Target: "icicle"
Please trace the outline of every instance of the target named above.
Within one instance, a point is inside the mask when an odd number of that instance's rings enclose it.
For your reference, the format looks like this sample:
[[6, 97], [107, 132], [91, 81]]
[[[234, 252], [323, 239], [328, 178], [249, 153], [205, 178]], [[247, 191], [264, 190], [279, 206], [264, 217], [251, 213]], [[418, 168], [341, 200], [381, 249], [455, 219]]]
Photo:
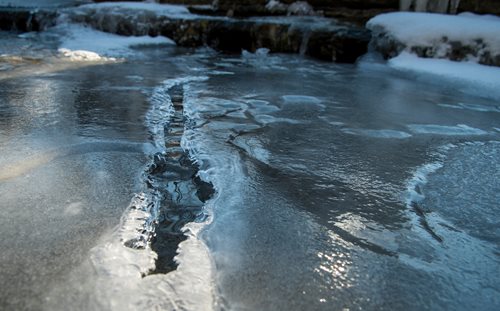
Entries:
[[400, 10], [403, 11], [409, 11], [411, 7], [413, 1], [411, 0], [400, 0]]
[[428, 0], [416, 0], [415, 3], [415, 11], [418, 12], [426, 12], [427, 10], [427, 8]]
[[452, 14], [457, 14], [458, 7], [460, 3], [460, 0], [450, 0], [449, 13]]
[[411, 10], [419, 12], [426, 12], [445, 13], [456, 14], [460, 0], [400, 0], [400, 10], [405, 11], [409, 11]]

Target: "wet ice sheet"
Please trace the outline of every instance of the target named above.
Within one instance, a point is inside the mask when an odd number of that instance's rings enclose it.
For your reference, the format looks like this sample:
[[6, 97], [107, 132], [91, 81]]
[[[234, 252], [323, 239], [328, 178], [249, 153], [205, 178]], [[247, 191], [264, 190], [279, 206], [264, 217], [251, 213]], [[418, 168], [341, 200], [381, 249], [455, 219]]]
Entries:
[[[65, 60], [54, 58], [24, 65], [22, 78], [10, 73], [20, 73], [16, 68], [7, 70], [0, 78], [0, 192], [2, 210], [1, 225], [5, 228], [3, 246], [8, 249], [0, 259], [2, 283], [9, 284], [0, 295], [1, 309], [66, 309], [69, 304], [74, 310], [104, 309], [112, 294], [117, 299], [130, 296], [130, 292], [123, 290], [121, 295], [103, 290], [97, 295], [98, 271], [105, 271], [112, 256], [103, 257], [98, 245], [105, 249], [124, 211], [139, 188], [142, 173], [149, 153], [155, 150], [144, 121], [153, 89], [167, 78], [182, 74], [189, 57], [180, 62], [150, 62], [146, 54], [158, 51], [153, 48], [140, 56], [141, 61], [103, 64], [73, 69], [58, 66]], [[40, 72], [40, 67], [59, 67], [55, 72]], [[190, 259], [200, 264], [207, 258], [197, 258], [192, 251]], [[55, 53], [54, 45], [46, 45], [45, 50]], [[134, 260], [133, 265], [148, 266]], [[144, 303], [145, 296], [136, 298]], [[117, 276], [112, 282], [122, 282]], [[122, 299], [127, 306], [132, 302]]]
[[[490, 99], [457, 92], [454, 84], [431, 85], [382, 67], [339, 65], [320, 63], [293, 56], [271, 55], [257, 58], [216, 56], [205, 51], [189, 55], [173, 55], [163, 63], [160, 50], [150, 58], [42, 75], [25, 80], [2, 79], [1, 132], [2, 164], [18, 163], [20, 155], [36, 164], [5, 177], [1, 184], [11, 205], [8, 217], [10, 252], [1, 264], [16, 266], [12, 273], [2, 273], [16, 285], [7, 292], [7, 306], [37, 306], [43, 299], [45, 308], [52, 310], [72, 305], [72, 309], [142, 309], [155, 308], [218, 309], [329, 310], [333, 307], [355, 309], [479, 309], [486, 300], [493, 310], [500, 304], [493, 292], [498, 291], [497, 258], [491, 255], [498, 242], [496, 236], [474, 231], [475, 226], [462, 225], [446, 201], [436, 202], [448, 180], [454, 180], [457, 190], [462, 180], [455, 167], [470, 155], [467, 165], [474, 166], [476, 159], [489, 165], [466, 170], [472, 172], [493, 171], [498, 162], [497, 152], [487, 144], [485, 149], [463, 148], [456, 153], [435, 153], [445, 144], [479, 140], [498, 141], [498, 113], [442, 106], [469, 103], [483, 107], [497, 107]], [[200, 178], [213, 182], [218, 194], [206, 206], [211, 224], [190, 224], [186, 228], [190, 237], [180, 245], [177, 270], [167, 275], [144, 275], [152, 266], [156, 255], [148, 248], [144, 254], [124, 247], [117, 232], [110, 230], [131, 200], [137, 173], [144, 169], [143, 154], [151, 154], [163, 147], [164, 118], [169, 116], [168, 107], [150, 105], [152, 98], [164, 100], [154, 91], [175, 83], [185, 84], [185, 116], [189, 125], [180, 144], [198, 161]], [[426, 226], [419, 215], [431, 208], [413, 209], [405, 196], [420, 168], [428, 168], [428, 183], [419, 185], [432, 206], [440, 206], [440, 218], [428, 217]], [[473, 210], [486, 216], [492, 189], [480, 183], [493, 181], [477, 177], [474, 189], [482, 193], [481, 207]], [[40, 226], [39, 235], [16, 240], [19, 219]], [[440, 167], [431, 165], [440, 160], [445, 178], [436, 178]], [[467, 256], [459, 258], [464, 245], [459, 241], [468, 241]], [[15, 195], [19, 188], [25, 197], [18, 202]], [[32, 282], [31, 276], [50, 282]], [[488, 217], [478, 217], [479, 222], [488, 222]], [[33, 202], [27, 193], [37, 194]], [[456, 130], [461, 135], [445, 135]], [[223, 71], [232, 75], [211, 74]], [[37, 211], [46, 212], [34, 219]], [[47, 263], [47, 268], [32, 261]]]
[[[421, 222], [418, 213], [405, 198], [415, 170], [429, 166], [427, 173], [439, 174], [439, 166], [433, 166], [437, 151], [450, 142], [498, 139], [496, 115], [469, 109], [451, 109], [441, 104], [459, 105], [463, 101], [486, 107], [495, 107], [495, 101], [454, 92], [454, 85], [436, 87], [404, 76], [391, 76], [394, 72], [387, 67], [319, 65], [290, 57], [260, 59], [261, 66], [253, 62], [234, 60], [209, 61], [235, 73], [231, 77], [215, 76], [193, 88], [193, 111], [209, 109], [211, 114], [195, 114], [201, 125], [191, 137], [192, 148], [219, 192], [214, 204], [214, 219], [205, 236], [217, 267], [216, 280], [227, 308], [232, 309], [323, 310], [373, 308], [419, 310], [429, 308], [438, 310], [481, 308], [485, 301], [492, 310], [500, 304], [494, 293], [500, 288], [500, 281], [493, 272], [499, 261], [492, 255], [496, 247], [467, 233], [448, 233], [440, 243], [428, 228], [442, 220]], [[430, 186], [439, 191], [447, 191], [443, 177], [443, 185], [419, 184], [418, 189], [427, 193]], [[486, 151], [482, 160], [498, 167], [496, 155]], [[231, 101], [242, 110], [226, 115], [224, 106]], [[471, 242], [463, 259], [458, 255], [463, 249], [462, 239]], [[281, 118], [292, 122], [261, 122]], [[442, 200], [441, 204], [451, 211], [453, 206]], [[490, 188], [486, 186], [482, 196], [489, 197]], [[489, 209], [489, 202], [481, 202], [482, 208]], [[259, 79], [248, 80], [249, 74]], [[473, 180], [483, 183], [479, 176]], [[498, 239], [490, 235], [497, 245]]]

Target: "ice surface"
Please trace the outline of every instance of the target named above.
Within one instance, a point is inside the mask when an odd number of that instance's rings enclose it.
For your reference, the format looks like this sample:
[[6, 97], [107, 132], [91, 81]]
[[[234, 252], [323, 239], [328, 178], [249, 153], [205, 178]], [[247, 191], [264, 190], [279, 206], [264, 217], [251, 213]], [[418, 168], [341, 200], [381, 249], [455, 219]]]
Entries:
[[455, 126], [450, 126], [427, 124], [412, 124], [407, 126], [413, 133], [418, 134], [427, 134], [446, 135], [450, 136], [457, 135], [484, 135], [488, 133], [485, 131], [462, 124], [459, 124]]
[[[154, 268], [157, 255], [152, 249], [149, 241], [154, 231], [155, 224], [158, 219], [160, 197], [155, 190], [147, 189], [135, 195], [123, 216], [120, 224], [115, 232], [107, 237], [91, 250], [91, 265], [95, 273], [90, 294], [94, 296], [99, 307], [109, 310], [118, 310], [155, 309], [212, 310], [214, 303], [214, 289], [211, 283], [213, 270], [212, 263], [206, 247], [199, 237], [199, 233], [205, 226], [207, 222], [189, 223], [183, 228], [188, 238], [179, 244], [178, 253], [174, 260], [178, 263], [177, 269], [167, 274], [157, 274], [149, 275]], [[174, 86], [207, 80], [207, 76], [187, 76], [165, 80], [160, 86], [154, 88], [150, 101], [152, 106], [146, 115], [145, 123], [151, 135], [154, 146], [151, 151], [163, 150], [165, 146], [165, 127], [173, 113], [173, 105], [168, 90]], [[130, 248], [129, 241], [133, 241], [134, 248]], [[191, 131], [185, 131], [184, 135], [191, 135]], [[193, 147], [184, 145], [185, 150]]]
[[[493, 189], [499, 187], [495, 173], [483, 175], [484, 171], [493, 172], [499, 169], [495, 159], [498, 153], [498, 142], [477, 142], [455, 145], [449, 144], [437, 149], [434, 155], [435, 161], [421, 166], [414, 172], [408, 183], [406, 203], [411, 226], [408, 236], [416, 235], [412, 239], [422, 239], [426, 245], [425, 253], [418, 253], [402, 247], [399, 257], [403, 263], [422, 271], [445, 276], [457, 285], [467, 279], [467, 288], [456, 289], [467, 304], [477, 304], [485, 300], [492, 306], [498, 306], [496, 290], [488, 291], [485, 286], [497, 287], [498, 279], [494, 276], [496, 243], [487, 241], [498, 237], [498, 223], [496, 219], [498, 196]], [[468, 295], [472, 288], [476, 288], [475, 292], [481, 295], [482, 299], [478, 299], [477, 295]], [[429, 254], [434, 259], [428, 260]]]
[[373, 18], [367, 23], [367, 27], [373, 30], [381, 27], [387, 30], [400, 41], [409, 46], [424, 45], [432, 45], [446, 36], [447, 41], [470, 42], [478, 40], [482, 40], [491, 50], [500, 52], [500, 18], [489, 16], [484, 17], [475, 15], [470, 13], [456, 16], [442, 14], [397, 12], [378, 15]]
[[116, 61], [117, 58], [127, 58], [138, 54], [138, 52], [131, 50], [132, 47], [163, 44], [168, 45], [175, 45], [173, 41], [165, 37], [160, 36], [156, 37], [143, 36], [133, 37], [126, 37], [98, 31], [83, 26], [62, 24], [57, 27], [63, 31], [65, 35], [60, 45], [59, 51], [63, 56], [67, 57], [71, 60], [78, 61], [97, 61], [104, 60]]

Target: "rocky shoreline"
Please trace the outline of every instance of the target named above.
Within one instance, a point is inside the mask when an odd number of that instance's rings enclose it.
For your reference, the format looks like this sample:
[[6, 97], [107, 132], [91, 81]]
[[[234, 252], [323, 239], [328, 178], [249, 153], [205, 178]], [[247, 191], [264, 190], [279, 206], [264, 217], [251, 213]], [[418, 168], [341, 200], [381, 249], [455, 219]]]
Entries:
[[107, 7], [82, 6], [81, 8], [56, 11], [0, 10], [0, 29], [14, 31], [39, 31], [54, 25], [61, 16], [72, 22], [85, 24], [97, 30], [126, 36], [157, 35], [165, 36], [175, 41], [178, 46], [187, 47], [195, 47], [208, 46], [222, 52], [239, 53], [243, 50], [254, 51], [260, 48], [266, 48], [275, 53], [298, 53], [324, 60], [345, 63], [353, 63], [360, 56], [367, 52], [371, 32], [363, 27], [326, 18], [316, 17], [295, 16], [248, 18], [244, 19], [224, 17], [195, 15], [184, 16], [155, 14], [147, 10], [132, 10]]
[[[224, 53], [239, 53], [243, 50], [253, 52], [260, 48], [266, 48], [272, 53], [296, 53], [322, 60], [343, 63], [353, 63], [371, 47], [387, 58], [396, 56], [403, 51], [408, 51], [421, 57], [442, 58], [461, 61], [476, 57], [478, 63], [487, 65], [500, 66], [500, 55], [494, 50], [488, 50], [488, 43], [480, 38], [466, 43], [451, 40], [447, 37], [434, 39], [432, 44], [414, 46], [410, 46], [383, 27], [368, 23], [366, 27], [347, 20], [344, 8], [360, 13], [364, 19], [378, 13], [395, 10], [397, 0], [376, 1], [365, 7], [361, 1], [336, 1], [329, 5], [324, 1], [301, 2], [304, 10], [290, 12], [290, 7], [298, 2], [291, 3], [274, 1], [237, 1], [237, 5], [230, 1], [219, 0], [215, 5], [206, 5], [207, 0], [191, 0], [183, 3], [195, 6], [163, 6], [159, 4], [138, 3], [134, 6], [107, 4], [93, 4], [64, 9], [40, 10], [0, 8], [0, 29], [4, 30], [25, 32], [30, 31], [40, 31], [55, 25], [60, 20], [83, 24], [101, 31], [126, 36], [164, 36], [172, 39], [180, 47], [196, 47], [207, 46]], [[331, 18], [332, 14], [325, 14], [325, 7], [342, 15], [341, 19]], [[280, 16], [255, 16], [264, 14], [264, 8], [268, 15], [274, 12]], [[171, 11], [162, 12], [162, 7], [170, 7]], [[369, 16], [362, 13], [371, 9]], [[275, 11], [268, 5], [274, 3]], [[446, 53], [443, 52], [442, 46], [446, 46]]]

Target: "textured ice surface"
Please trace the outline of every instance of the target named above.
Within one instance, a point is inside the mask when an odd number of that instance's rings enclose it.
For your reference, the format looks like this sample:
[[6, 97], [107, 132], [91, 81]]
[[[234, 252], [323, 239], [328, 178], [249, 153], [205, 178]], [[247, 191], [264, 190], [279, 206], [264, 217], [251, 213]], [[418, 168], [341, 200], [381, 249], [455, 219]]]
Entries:
[[[196, 51], [191, 54], [157, 58], [163, 47], [136, 52], [152, 58], [130, 57], [127, 62], [111, 62], [48, 74], [26, 71], [28, 79], [0, 79], [0, 162], [13, 168], [1, 182], [3, 252], [0, 272], [9, 282], [0, 295], [11, 299], [4, 309], [47, 309], [104, 310], [170, 309], [331, 310], [333, 306], [352, 309], [423, 310], [473, 310], [485, 305], [498, 309], [498, 258], [492, 250], [497, 226], [489, 210], [495, 200], [498, 151], [487, 142], [479, 147], [457, 143], [470, 140], [498, 140], [498, 112], [477, 110], [498, 105], [494, 100], [457, 91], [455, 83], [433, 84], [383, 66], [369, 67], [321, 63], [288, 55], [268, 55], [253, 63], [247, 58]], [[183, 88], [185, 126], [180, 147], [200, 166], [198, 176], [213, 183], [218, 193], [203, 206], [209, 218], [183, 227], [189, 237], [179, 245], [178, 268], [168, 274], [150, 274], [158, 257], [147, 244], [156, 207], [148, 192], [130, 186], [139, 182], [150, 155], [164, 150], [172, 97], [165, 91], [172, 87]], [[52, 157], [53, 146], [79, 145], [80, 140], [96, 140], [95, 151]], [[473, 103], [476, 110], [444, 108], [442, 104]], [[122, 242], [135, 239], [145, 242], [137, 250], [124, 246]], [[180, 189], [186, 185], [165, 182], [168, 189]], [[229, 71], [232, 75], [211, 74], [214, 68]], [[114, 148], [102, 150], [104, 140], [113, 141]], [[459, 146], [455, 149], [438, 149], [449, 142]], [[118, 220], [131, 201], [141, 209], [128, 209]], [[466, 220], [454, 212], [455, 207], [468, 216]]]
[[459, 283], [466, 279], [468, 284], [466, 288], [456, 287], [452, 291], [461, 296], [462, 304], [481, 306], [481, 301], [487, 301], [487, 310], [496, 308], [500, 303], [495, 292], [499, 282], [494, 273], [498, 240], [500, 236], [497, 219], [494, 215], [498, 212], [498, 190], [499, 185], [497, 176], [499, 169], [496, 158], [500, 149], [498, 142], [480, 142], [445, 146], [438, 149], [435, 155], [435, 162], [425, 164], [417, 169], [408, 183], [407, 196], [407, 204], [411, 226], [410, 236], [415, 234], [421, 238], [413, 237], [414, 240], [430, 238], [429, 244], [420, 246], [426, 249], [425, 254], [409, 248], [401, 248], [400, 260], [407, 265], [431, 273], [438, 273], [453, 283]]

